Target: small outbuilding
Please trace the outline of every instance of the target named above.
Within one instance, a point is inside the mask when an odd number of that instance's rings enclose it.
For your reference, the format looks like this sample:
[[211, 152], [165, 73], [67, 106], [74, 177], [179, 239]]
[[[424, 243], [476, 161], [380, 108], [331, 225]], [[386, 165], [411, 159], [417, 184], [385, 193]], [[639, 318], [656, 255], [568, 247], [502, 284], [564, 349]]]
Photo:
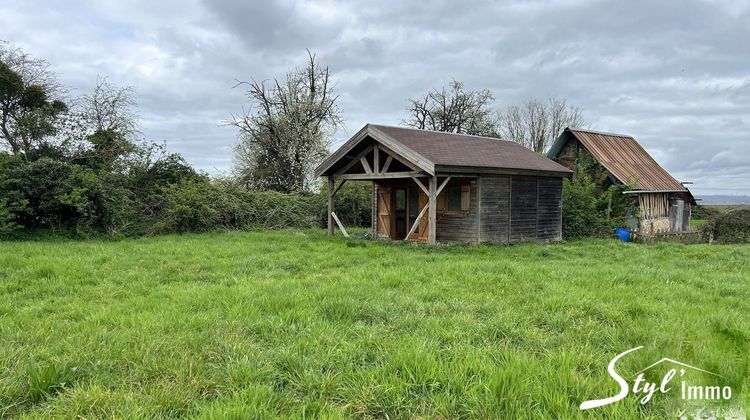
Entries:
[[560, 135], [547, 153], [547, 157], [573, 170], [582, 159], [590, 158], [599, 163], [607, 172], [609, 182], [631, 186], [632, 190], [625, 192], [638, 202], [639, 214], [633, 216], [630, 228], [643, 235], [649, 235], [658, 233], [686, 231], [690, 229], [691, 206], [696, 204], [694, 197], [684, 185], [673, 177], [651, 157], [649, 153], [631, 136], [573, 128], [566, 128]]
[[333, 235], [335, 223], [346, 236], [346, 231], [333, 210], [334, 197], [346, 181], [366, 181], [373, 182], [372, 237], [428, 242], [513, 243], [527, 241], [547, 242], [561, 240], [562, 179], [572, 174], [571, 170], [516, 143], [493, 138], [379, 125], [367, 124], [356, 134], [322, 163], [315, 171], [315, 176], [325, 176], [328, 181], [328, 234]]

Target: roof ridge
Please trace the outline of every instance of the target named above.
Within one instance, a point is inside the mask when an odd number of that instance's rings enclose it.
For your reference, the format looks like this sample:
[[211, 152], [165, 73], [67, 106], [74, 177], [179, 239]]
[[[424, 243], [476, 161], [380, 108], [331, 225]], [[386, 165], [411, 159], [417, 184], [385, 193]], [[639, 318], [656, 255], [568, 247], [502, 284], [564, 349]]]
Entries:
[[510, 140], [498, 137], [494, 137], [474, 135], [461, 133], [450, 132], [444, 131], [423, 129], [412, 127], [398, 126], [382, 124], [368, 123], [368, 124], [376, 127], [380, 126], [381, 127], [401, 129], [432, 133], [445, 134], [460, 136], [478, 138], [478, 139], [491, 140], [495, 141], [498, 140], [506, 141], [512, 143], [516, 143]]
[[571, 131], [585, 132], [588, 133], [604, 135], [609, 136], [622, 137], [635, 139], [634, 136], [626, 134], [622, 134], [600, 131], [592, 130], [588, 129], [572, 127], [567, 127], [565, 128]]

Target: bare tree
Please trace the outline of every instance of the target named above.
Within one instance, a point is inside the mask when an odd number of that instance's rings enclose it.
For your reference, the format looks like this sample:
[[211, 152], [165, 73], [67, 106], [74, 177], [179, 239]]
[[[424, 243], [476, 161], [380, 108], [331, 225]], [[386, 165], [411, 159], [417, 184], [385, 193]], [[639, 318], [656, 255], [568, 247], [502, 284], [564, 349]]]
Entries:
[[82, 97], [82, 114], [90, 130], [101, 132], [107, 131], [116, 132], [126, 138], [131, 138], [139, 133], [138, 117], [135, 111], [136, 103], [134, 90], [131, 86], [119, 87], [112, 86], [106, 77], [98, 77], [96, 86], [93, 92]]
[[520, 105], [509, 105], [501, 114], [500, 120], [501, 132], [503, 138], [516, 142], [539, 153], [544, 153], [552, 144], [561, 131], [567, 127], [582, 127], [586, 125], [581, 109], [568, 104], [565, 99], [551, 97], [544, 100], [532, 98]]
[[342, 122], [330, 82], [329, 69], [320, 67], [315, 60], [315, 56], [308, 51], [309, 60], [306, 68], [290, 71], [284, 80], [274, 79], [273, 83], [259, 82], [241, 82], [237, 85], [247, 85], [251, 107], [240, 115], [234, 115], [227, 123], [239, 128], [239, 141], [235, 148], [235, 170], [241, 181], [250, 188], [286, 192], [308, 191], [313, 168], [327, 156], [331, 137]]
[[402, 124], [415, 128], [456, 133], [499, 137], [497, 128], [498, 117], [492, 106], [495, 98], [489, 90], [465, 91], [462, 83], [453, 79], [447, 90], [444, 86], [441, 90], [434, 89], [418, 99], [409, 99], [409, 105], [407, 109], [410, 115]]

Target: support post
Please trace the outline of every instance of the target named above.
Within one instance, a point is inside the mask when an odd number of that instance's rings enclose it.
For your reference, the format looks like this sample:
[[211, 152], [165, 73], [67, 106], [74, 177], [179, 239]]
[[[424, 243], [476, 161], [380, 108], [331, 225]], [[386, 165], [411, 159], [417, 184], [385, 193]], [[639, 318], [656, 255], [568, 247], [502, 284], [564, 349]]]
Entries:
[[436, 223], [437, 179], [437, 175], [429, 177], [428, 213], [428, 244], [436, 244]]
[[335, 193], [334, 188], [334, 179], [332, 175], [327, 176], [328, 183], [328, 187], [327, 191], [328, 195], [327, 209], [328, 209], [327, 213], [328, 215], [327, 220], [328, 236], [333, 236], [334, 230], [333, 222], [334, 201], [333, 203]]

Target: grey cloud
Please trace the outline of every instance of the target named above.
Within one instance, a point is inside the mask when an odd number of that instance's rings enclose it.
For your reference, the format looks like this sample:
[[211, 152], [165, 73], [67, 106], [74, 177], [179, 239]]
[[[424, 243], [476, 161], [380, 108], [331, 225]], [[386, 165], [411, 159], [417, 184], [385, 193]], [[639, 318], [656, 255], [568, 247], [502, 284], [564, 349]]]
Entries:
[[[237, 133], [220, 122], [241, 109], [245, 100], [243, 89], [231, 89], [236, 80], [280, 78], [288, 68], [303, 65], [307, 47], [332, 71], [347, 126], [336, 135], [339, 144], [366, 122], [397, 124], [405, 115], [406, 100], [457, 77], [472, 89], [488, 88], [496, 95], [498, 108], [534, 96], [559, 95], [581, 108], [594, 129], [633, 134], [677, 179], [693, 181], [697, 193], [750, 193], [750, 166], [739, 157], [750, 155], [750, 59], [746, 44], [750, 36], [750, 6], [747, 1], [627, 1], [574, 0], [554, 1], [449, 1], [393, 2], [373, 1], [346, 2], [286, 0], [278, 1], [207, 0], [161, 1], [38, 3], [11, 0], [0, 6], [0, 24], [5, 38], [50, 61], [66, 83], [82, 92], [92, 88], [97, 74], [109, 75], [113, 82], [136, 86], [147, 137], [166, 141], [170, 149], [184, 154], [191, 163], [210, 172], [225, 171], [231, 166], [231, 148]], [[32, 21], [42, 28], [33, 32], [26, 29]]]

